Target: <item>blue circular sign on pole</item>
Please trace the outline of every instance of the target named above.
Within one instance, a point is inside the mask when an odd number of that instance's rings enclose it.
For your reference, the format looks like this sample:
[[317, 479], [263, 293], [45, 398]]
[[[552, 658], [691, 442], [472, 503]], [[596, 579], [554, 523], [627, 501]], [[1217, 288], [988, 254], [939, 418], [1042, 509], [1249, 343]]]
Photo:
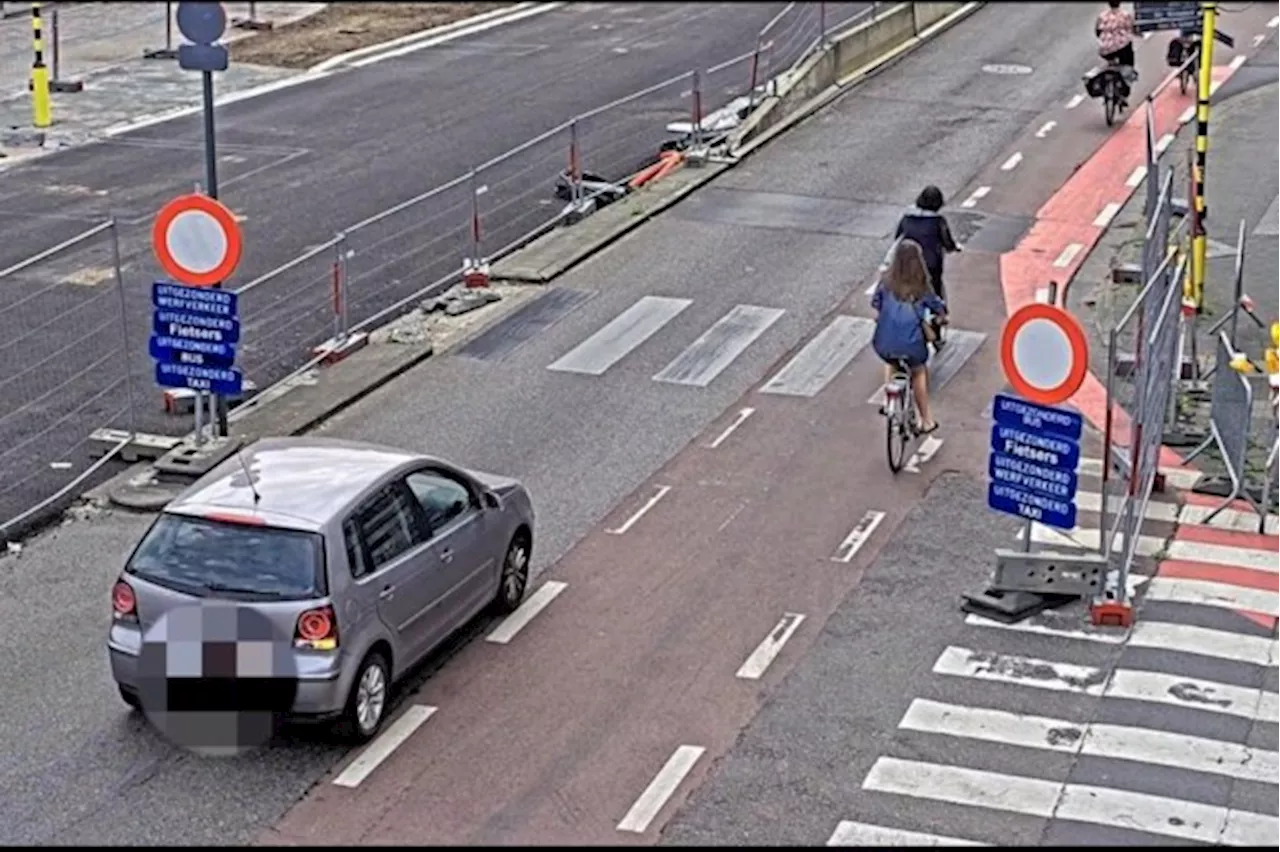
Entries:
[[177, 25], [182, 35], [196, 45], [212, 45], [222, 37], [226, 30], [227, 18], [221, 3], [215, 2], [179, 2], [176, 14]]

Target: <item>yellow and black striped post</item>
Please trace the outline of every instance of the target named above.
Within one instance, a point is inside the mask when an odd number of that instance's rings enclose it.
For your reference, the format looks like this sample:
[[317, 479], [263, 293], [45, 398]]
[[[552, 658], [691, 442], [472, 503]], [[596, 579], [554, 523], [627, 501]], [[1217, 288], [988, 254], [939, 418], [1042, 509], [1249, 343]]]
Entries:
[[44, 60], [44, 44], [41, 13], [42, 2], [33, 2], [31, 12], [33, 31], [33, 43], [34, 57], [31, 69], [31, 83], [33, 118], [33, 125], [38, 128], [50, 127], [51, 122], [50, 75]]
[[1195, 304], [1197, 313], [1203, 312], [1207, 254], [1207, 234], [1204, 221], [1207, 214], [1207, 204], [1205, 192], [1205, 179], [1208, 145], [1209, 112], [1212, 77], [1214, 38], [1216, 27], [1216, 2], [1202, 2], [1203, 26], [1200, 48], [1197, 94], [1195, 156], [1193, 167], [1194, 211], [1192, 218], [1192, 269], [1190, 298]]

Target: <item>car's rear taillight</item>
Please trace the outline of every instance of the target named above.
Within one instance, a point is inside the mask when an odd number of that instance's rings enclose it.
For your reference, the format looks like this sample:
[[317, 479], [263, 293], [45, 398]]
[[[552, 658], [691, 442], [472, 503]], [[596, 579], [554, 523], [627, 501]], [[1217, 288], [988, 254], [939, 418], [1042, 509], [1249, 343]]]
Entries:
[[331, 606], [323, 606], [301, 613], [296, 622], [294, 642], [295, 647], [323, 651], [334, 650], [338, 644], [338, 632], [335, 614]]
[[111, 595], [114, 619], [136, 621], [137, 617], [136, 595], [131, 586], [125, 580], [118, 580], [113, 587]]

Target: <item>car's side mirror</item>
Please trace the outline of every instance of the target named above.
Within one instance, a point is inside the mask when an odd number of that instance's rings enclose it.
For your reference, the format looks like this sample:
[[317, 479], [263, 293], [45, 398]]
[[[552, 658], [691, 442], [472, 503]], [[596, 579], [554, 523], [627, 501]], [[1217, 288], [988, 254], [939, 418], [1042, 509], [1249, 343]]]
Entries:
[[491, 491], [485, 491], [483, 497], [484, 504], [487, 508], [497, 510], [501, 508], [501, 500], [495, 492]]

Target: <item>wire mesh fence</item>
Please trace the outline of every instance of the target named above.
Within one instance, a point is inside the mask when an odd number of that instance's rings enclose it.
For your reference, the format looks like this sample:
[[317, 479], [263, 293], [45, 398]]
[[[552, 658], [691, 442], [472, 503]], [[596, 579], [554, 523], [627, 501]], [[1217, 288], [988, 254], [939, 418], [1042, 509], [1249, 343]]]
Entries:
[[[0, 380], [0, 538], [4, 538], [46, 509], [56, 508], [67, 493], [93, 475], [115, 452], [95, 462], [90, 437], [97, 428], [110, 427], [133, 432], [135, 397], [129, 367], [130, 348], [146, 331], [130, 333], [115, 221], [106, 221], [31, 257], [15, 261], [0, 271], [0, 362], [7, 366]], [[86, 258], [98, 265], [85, 267]]]
[[[827, 36], [873, 13], [875, 4], [795, 2], [785, 5], [741, 55], [707, 68], [692, 60], [689, 71], [577, 116], [441, 185], [331, 234], [325, 234], [296, 258], [238, 287], [242, 331], [237, 360], [246, 377], [262, 392], [314, 362], [316, 346], [389, 318], [460, 280], [466, 259], [494, 260], [556, 226], [576, 219], [577, 203], [594, 200], [596, 207], [670, 148], [721, 138], [742, 120], [770, 79], [822, 47]], [[12, 304], [0, 316], [0, 356], [47, 328], [38, 358], [27, 349], [23, 368], [0, 379], [0, 445], [0, 502], [0, 522], [10, 505], [40, 503], [83, 470], [91, 432], [101, 427], [139, 428], [174, 433], [190, 424], [126, 401], [125, 386], [137, 386], [145, 396], [154, 392], [151, 362], [144, 356], [147, 329], [133, 329], [135, 339], [127, 342], [123, 317], [148, 315], [150, 292], [125, 288], [108, 245], [90, 242], [115, 237], [115, 226], [106, 224], [34, 262], [0, 257], [4, 277], [23, 283], [6, 291]], [[97, 38], [127, 45], [130, 56], [162, 54], [176, 43], [172, 19], [175, 3], [132, 4], [128, 17], [80, 30], [81, 22], [102, 11], [64, 4], [58, 24], [67, 76], [86, 74]], [[115, 270], [108, 283], [76, 284], [74, 267]], [[232, 16], [243, 17], [248, 4], [230, 4]], [[75, 265], [58, 259], [68, 251], [78, 254]], [[270, 15], [285, 4], [257, 4]], [[12, 294], [43, 294], [31, 302]], [[107, 312], [111, 298], [122, 306]]]

